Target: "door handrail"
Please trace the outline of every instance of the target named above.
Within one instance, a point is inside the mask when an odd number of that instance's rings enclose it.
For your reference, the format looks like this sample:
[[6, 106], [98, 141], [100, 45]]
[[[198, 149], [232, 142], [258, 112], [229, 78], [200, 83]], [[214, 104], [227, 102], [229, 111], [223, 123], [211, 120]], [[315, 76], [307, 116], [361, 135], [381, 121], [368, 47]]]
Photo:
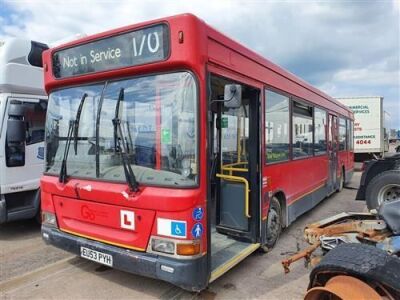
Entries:
[[221, 170], [224, 171], [228, 171], [230, 176], [234, 176], [231, 174], [234, 172], [248, 172], [248, 168], [242, 167], [237, 167], [241, 165], [246, 165], [249, 163], [247, 162], [236, 162], [238, 163], [234, 163], [223, 165], [221, 166]]
[[216, 175], [219, 179], [220, 178], [227, 180], [227, 181], [240, 182], [244, 183], [245, 187], [245, 215], [247, 218], [251, 218], [250, 214], [249, 213], [249, 192], [250, 192], [248, 180], [242, 177], [229, 175], [221, 174], [217, 173]]

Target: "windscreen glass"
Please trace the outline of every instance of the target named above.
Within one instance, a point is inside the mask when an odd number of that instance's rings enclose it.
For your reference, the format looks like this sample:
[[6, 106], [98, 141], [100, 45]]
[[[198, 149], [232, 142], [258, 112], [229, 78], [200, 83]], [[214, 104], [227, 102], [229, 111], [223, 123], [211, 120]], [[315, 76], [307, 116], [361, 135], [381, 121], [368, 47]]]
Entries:
[[[58, 91], [51, 94], [47, 120], [47, 161], [46, 172], [59, 175], [70, 120], [75, 120], [78, 107], [84, 93], [88, 94], [83, 104], [79, 122], [78, 138], [73, 137], [67, 160], [67, 176], [97, 178], [109, 181], [126, 181], [122, 163], [121, 148], [125, 149], [132, 169], [139, 184], [170, 186], [193, 186], [197, 184], [198, 171], [197, 116], [197, 95], [196, 86], [193, 76], [187, 72], [156, 75], [117, 81], [111, 81], [101, 85], [85, 86]], [[115, 126], [115, 119], [119, 119], [122, 131], [122, 136]], [[74, 144], [75, 142], [77, 151], [75, 153]], [[116, 109], [119, 101], [119, 110]], [[125, 147], [119, 147], [123, 143]]]
[[67, 165], [67, 173], [69, 176], [94, 177], [95, 173], [96, 112], [98, 108], [103, 86], [101, 85], [96, 85], [92, 86], [85, 86], [61, 90], [51, 94], [48, 107], [46, 123], [46, 172], [57, 174], [60, 172], [61, 164], [65, 151], [70, 123], [76, 120], [77, 111], [81, 100], [84, 94], [87, 94], [82, 107], [79, 123], [76, 152], [75, 153], [74, 144], [71, 140], [71, 147], [68, 152]]

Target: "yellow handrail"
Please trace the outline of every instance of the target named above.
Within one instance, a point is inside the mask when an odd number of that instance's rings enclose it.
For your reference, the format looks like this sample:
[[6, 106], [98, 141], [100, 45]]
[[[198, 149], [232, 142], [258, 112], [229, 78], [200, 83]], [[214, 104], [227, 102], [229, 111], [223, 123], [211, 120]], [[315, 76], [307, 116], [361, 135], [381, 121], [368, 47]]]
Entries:
[[249, 191], [250, 193], [249, 184], [246, 178], [236, 176], [221, 174], [216, 174], [217, 177], [230, 181], [236, 182], [240, 182], [244, 183], [245, 187], [245, 215], [248, 219], [249, 218], [251, 217], [249, 213]]
[[245, 165], [249, 163], [247, 162], [235, 162], [237, 163], [232, 163], [223, 165], [223, 167], [230, 167], [232, 166], [243, 165], [241, 164]]
[[[228, 172], [232, 173], [232, 171], [239, 172], [248, 172], [248, 169], [247, 168], [243, 168], [227, 167], [222, 167], [222, 170], [225, 171], [230, 171]], [[231, 173], [230, 175], [232, 175]]]
[[239, 168], [234, 166], [245, 165], [246, 165], [249, 163], [247, 162], [238, 162], [234, 163], [228, 164], [221, 166], [222, 171], [228, 171], [231, 176], [233, 171], [238, 172], [248, 172], [248, 168]]

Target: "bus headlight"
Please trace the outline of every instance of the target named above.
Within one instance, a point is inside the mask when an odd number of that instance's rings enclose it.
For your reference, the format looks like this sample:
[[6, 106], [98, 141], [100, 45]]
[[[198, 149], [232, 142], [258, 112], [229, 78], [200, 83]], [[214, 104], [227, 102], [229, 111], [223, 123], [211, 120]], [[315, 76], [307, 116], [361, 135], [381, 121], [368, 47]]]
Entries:
[[57, 227], [57, 222], [56, 215], [54, 213], [42, 211], [42, 224], [50, 226]]
[[152, 239], [151, 244], [152, 251], [160, 252], [170, 254], [175, 254], [175, 245], [173, 241], [164, 240], [160, 239]]

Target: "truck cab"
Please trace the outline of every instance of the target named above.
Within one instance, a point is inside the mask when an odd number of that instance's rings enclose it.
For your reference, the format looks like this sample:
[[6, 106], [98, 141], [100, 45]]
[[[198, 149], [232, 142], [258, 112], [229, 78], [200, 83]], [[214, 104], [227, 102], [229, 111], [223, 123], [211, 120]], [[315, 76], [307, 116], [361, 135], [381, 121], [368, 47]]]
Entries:
[[47, 106], [47, 97], [43, 87], [42, 51], [49, 48], [45, 44], [23, 39], [8, 39], [0, 42], [0, 224], [12, 221], [32, 218], [39, 215], [40, 203], [39, 181], [44, 167], [44, 143], [45, 121]]

